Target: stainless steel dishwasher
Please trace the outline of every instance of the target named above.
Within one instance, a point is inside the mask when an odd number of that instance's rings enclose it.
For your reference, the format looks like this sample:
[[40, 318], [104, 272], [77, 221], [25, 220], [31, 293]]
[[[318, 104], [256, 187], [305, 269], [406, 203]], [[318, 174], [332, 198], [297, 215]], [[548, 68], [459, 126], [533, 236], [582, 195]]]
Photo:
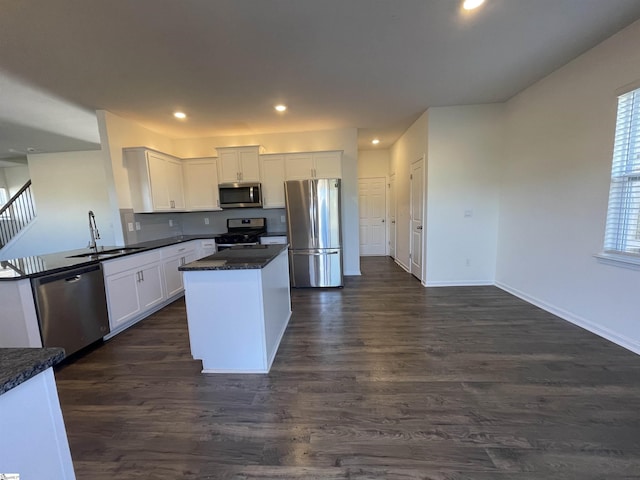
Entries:
[[103, 274], [101, 264], [96, 264], [31, 279], [43, 347], [63, 347], [67, 356], [96, 341], [109, 333], [109, 324]]

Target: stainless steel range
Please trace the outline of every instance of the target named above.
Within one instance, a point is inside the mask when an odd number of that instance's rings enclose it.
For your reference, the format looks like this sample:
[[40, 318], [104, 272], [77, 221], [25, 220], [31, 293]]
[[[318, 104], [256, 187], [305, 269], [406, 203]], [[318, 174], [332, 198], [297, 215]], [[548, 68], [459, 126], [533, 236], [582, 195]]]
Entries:
[[234, 246], [251, 245], [258, 245], [260, 235], [267, 232], [266, 223], [266, 218], [234, 218], [232, 219], [227, 219], [227, 233], [216, 238], [217, 250], [220, 251]]

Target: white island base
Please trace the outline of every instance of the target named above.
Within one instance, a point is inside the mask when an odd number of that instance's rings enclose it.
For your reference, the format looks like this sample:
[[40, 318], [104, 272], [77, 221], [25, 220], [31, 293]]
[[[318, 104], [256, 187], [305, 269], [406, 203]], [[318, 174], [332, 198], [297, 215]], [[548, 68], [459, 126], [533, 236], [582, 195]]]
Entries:
[[206, 265], [206, 259], [190, 264], [183, 270], [190, 344], [193, 358], [202, 360], [203, 368], [202, 373], [268, 373], [272, 364], [291, 315], [288, 256], [284, 247], [281, 252], [263, 268], [188, 270], [189, 265]]

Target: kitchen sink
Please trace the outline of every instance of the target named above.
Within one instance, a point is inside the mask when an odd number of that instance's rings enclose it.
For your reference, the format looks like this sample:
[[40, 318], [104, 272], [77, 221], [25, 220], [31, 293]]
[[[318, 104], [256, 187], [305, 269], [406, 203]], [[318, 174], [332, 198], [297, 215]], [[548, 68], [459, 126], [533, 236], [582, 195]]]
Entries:
[[124, 248], [113, 249], [96, 252], [91, 252], [73, 255], [66, 258], [83, 258], [88, 257], [97, 259], [113, 257], [114, 256], [133, 252], [141, 249], [143, 247], [122, 247]]

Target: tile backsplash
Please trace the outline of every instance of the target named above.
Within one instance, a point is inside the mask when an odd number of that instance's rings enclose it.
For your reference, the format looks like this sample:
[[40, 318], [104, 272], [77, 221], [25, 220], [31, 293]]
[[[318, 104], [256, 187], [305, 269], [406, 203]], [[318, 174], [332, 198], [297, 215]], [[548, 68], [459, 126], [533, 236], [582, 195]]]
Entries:
[[[265, 217], [267, 221], [267, 230], [273, 232], [286, 232], [286, 223], [281, 220], [286, 214], [285, 209], [230, 209], [221, 211], [136, 214], [131, 210], [121, 210], [121, 217], [126, 244], [130, 244], [181, 235], [210, 234], [227, 232], [226, 219], [231, 218]], [[134, 224], [134, 229], [131, 233], [128, 228], [129, 223]], [[136, 222], [140, 225], [140, 230], [135, 229]], [[204, 223], [207, 218], [209, 223]]]

